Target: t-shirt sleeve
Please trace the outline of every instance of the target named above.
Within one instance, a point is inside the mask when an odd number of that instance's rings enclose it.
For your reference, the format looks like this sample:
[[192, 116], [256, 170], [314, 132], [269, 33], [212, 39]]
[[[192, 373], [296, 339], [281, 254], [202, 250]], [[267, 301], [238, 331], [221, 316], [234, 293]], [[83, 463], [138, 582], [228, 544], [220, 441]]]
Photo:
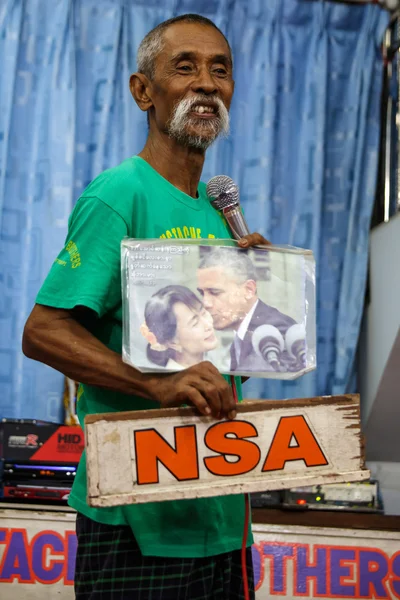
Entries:
[[56, 259], [36, 298], [36, 303], [58, 308], [69, 309], [82, 305], [94, 310], [100, 317], [108, 311], [118, 306], [121, 302], [120, 244], [123, 238], [128, 235], [128, 227], [123, 218], [109, 206], [96, 197], [80, 197], [70, 217], [68, 233], [64, 247]]

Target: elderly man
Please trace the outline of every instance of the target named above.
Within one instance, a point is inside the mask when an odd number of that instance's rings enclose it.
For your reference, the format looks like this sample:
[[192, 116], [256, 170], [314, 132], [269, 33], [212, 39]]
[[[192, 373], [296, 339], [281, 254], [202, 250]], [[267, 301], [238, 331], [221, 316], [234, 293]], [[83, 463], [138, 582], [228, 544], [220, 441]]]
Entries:
[[[130, 88], [137, 105], [148, 114], [149, 130], [147, 142], [140, 154], [101, 174], [86, 188], [71, 214], [66, 242], [41, 289], [24, 331], [23, 348], [26, 355], [49, 365], [81, 383], [78, 394], [78, 413], [81, 424], [86, 414], [174, 406], [190, 402], [203, 415], [232, 418], [236, 417], [235, 402], [228, 380], [206, 361], [179, 373], [164, 375], [143, 374], [123, 363], [121, 358], [122, 328], [120, 265], [120, 242], [126, 236], [134, 238], [161, 238], [174, 229], [201, 238], [226, 238], [230, 236], [227, 226], [206, 198], [205, 186], [200, 181], [206, 150], [219, 135], [228, 132], [228, 114], [234, 87], [230, 46], [220, 30], [209, 20], [196, 15], [186, 15], [162, 23], [145, 37], [138, 50], [138, 72], [131, 76]], [[245, 502], [242, 495], [193, 500], [162, 502], [100, 509], [89, 507], [86, 500], [86, 463], [83, 455], [68, 503], [77, 510], [77, 530], [78, 544], [75, 583], [77, 600], [118, 599], [240, 599], [244, 597], [240, 550], [242, 544]], [[268, 243], [260, 234], [251, 234], [240, 242], [243, 247]], [[250, 528], [247, 540], [247, 564], [250, 587], [252, 591], [251, 548], [252, 538]]]
[[[233, 342], [230, 348], [230, 371], [249, 372], [257, 372], [274, 371], [278, 369], [278, 364], [269, 363], [257, 354], [252, 343], [253, 334], [258, 327], [266, 324], [273, 325], [283, 337], [288, 329], [295, 324], [294, 319], [265, 303], [258, 296], [256, 271], [251, 259], [245, 252], [238, 252], [228, 248], [211, 247], [209, 251], [201, 258], [198, 271], [198, 289], [203, 299], [204, 305], [213, 318], [214, 328], [218, 330], [231, 330], [235, 331]], [[284, 360], [287, 353], [283, 353]]]

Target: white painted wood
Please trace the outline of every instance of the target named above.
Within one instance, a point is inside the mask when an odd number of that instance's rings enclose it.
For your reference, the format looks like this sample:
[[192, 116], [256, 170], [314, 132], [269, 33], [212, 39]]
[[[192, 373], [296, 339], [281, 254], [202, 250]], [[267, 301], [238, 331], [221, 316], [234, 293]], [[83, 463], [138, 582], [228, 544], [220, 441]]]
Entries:
[[[204, 462], [205, 458], [221, 456], [205, 445], [204, 437], [210, 429], [226, 422], [196, 415], [192, 409], [178, 409], [99, 415], [91, 415], [86, 421], [88, 484], [88, 501], [91, 506], [103, 507], [126, 504], [210, 496], [278, 489], [314, 484], [366, 480], [370, 472], [364, 468], [360, 429], [359, 400], [356, 396], [333, 397], [286, 401], [255, 401], [241, 403], [236, 421], [244, 421], [255, 427], [258, 436], [245, 438], [258, 445], [261, 456], [256, 467], [248, 473], [239, 475], [221, 476], [208, 471]], [[198, 453], [198, 480], [180, 481], [158, 460], [158, 483], [138, 483], [135, 433], [153, 428], [175, 450], [175, 428], [194, 426]], [[262, 467], [270, 449], [277, 441], [276, 435], [286, 417], [301, 417], [320, 448], [328, 464], [308, 467], [303, 460], [288, 460], [281, 469], [262, 472]], [[233, 463], [238, 459], [228, 454], [226, 461]]]
[[6, 508], [0, 503], [0, 531], [2, 535], [0, 545], [0, 600], [75, 600], [73, 582], [76, 547], [75, 529], [76, 513], [64, 510], [65, 507], [51, 507], [43, 506], [39, 509], [31, 509], [25, 504], [24, 509]]

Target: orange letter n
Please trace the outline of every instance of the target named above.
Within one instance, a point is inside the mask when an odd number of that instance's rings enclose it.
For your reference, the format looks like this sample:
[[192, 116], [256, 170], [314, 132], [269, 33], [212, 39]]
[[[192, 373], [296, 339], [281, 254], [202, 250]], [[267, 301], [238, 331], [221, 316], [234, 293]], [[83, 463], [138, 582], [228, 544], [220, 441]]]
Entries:
[[[328, 465], [328, 463], [319, 445], [307, 423], [304, 417], [302, 415], [290, 417], [281, 417], [270, 448], [262, 470], [263, 472], [283, 469], [287, 461], [303, 460], [308, 467]], [[291, 444], [294, 440], [295, 445]]]
[[199, 478], [196, 432], [195, 424], [187, 426], [178, 426], [174, 428], [175, 449], [154, 429], [142, 430], [134, 431], [137, 481], [138, 485], [159, 483], [159, 470], [158, 461], [162, 463], [167, 470], [179, 481], [191, 480]]

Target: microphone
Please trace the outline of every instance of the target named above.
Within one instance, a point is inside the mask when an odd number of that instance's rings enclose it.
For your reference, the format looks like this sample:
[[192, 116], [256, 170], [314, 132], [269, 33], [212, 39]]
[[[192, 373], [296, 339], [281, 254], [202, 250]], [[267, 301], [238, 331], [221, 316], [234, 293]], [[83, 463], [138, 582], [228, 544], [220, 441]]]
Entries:
[[240, 207], [238, 187], [230, 177], [223, 175], [219, 175], [210, 179], [207, 185], [206, 191], [212, 205], [216, 209], [222, 212], [235, 239], [240, 239], [246, 235], [251, 234]]
[[252, 338], [252, 342], [253, 348], [257, 355], [270, 364], [275, 371], [280, 370], [280, 358], [285, 346], [283, 337], [279, 330], [274, 325], [264, 324], [255, 329]]
[[296, 360], [300, 364], [305, 367], [306, 363], [306, 333], [305, 328], [303, 324], [299, 323], [300, 324], [295, 324], [288, 328], [285, 335], [286, 348], [290, 357]]

